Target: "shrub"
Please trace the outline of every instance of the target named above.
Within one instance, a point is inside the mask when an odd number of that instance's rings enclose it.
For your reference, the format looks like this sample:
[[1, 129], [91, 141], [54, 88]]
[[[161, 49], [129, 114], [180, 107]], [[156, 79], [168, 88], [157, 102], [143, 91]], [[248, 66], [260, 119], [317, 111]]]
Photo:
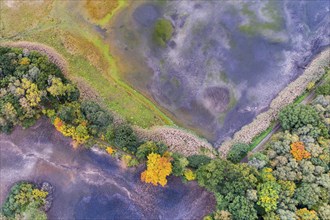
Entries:
[[159, 19], [155, 24], [153, 36], [156, 43], [161, 46], [164, 47], [168, 41], [169, 41], [172, 36], [173, 32], [173, 28], [171, 23], [169, 20], [163, 19]]
[[242, 143], [235, 143], [231, 148], [227, 156], [227, 159], [234, 163], [238, 163], [243, 159], [241, 158], [245, 157], [249, 149], [249, 145]]
[[192, 155], [187, 158], [189, 162], [189, 167], [196, 169], [197, 169], [201, 166], [208, 164], [211, 160], [212, 159], [207, 156], [203, 155]]

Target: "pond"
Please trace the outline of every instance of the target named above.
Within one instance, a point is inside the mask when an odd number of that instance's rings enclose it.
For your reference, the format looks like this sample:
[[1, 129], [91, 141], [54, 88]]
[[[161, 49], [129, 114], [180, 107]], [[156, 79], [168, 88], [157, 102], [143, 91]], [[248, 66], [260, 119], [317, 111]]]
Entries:
[[[120, 60], [130, 63], [134, 63], [134, 68], [126, 68], [123, 72], [123, 78], [150, 98], [160, 106], [180, 125], [194, 130], [212, 142], [218, 144], [227, 138], [231, 136], [243, 126], [251, 122], [257, 114], [267, 109], [272, 99], [287, 85], [298, 76], [316, 55], [326, 47], [330, 45], [330, 22], [329, 5], [327, 1], [204, 1], [181, 1], [158, 2], [152, 1], [136, 1], [116, 17], [112, 24], [112, 30], [108, 38], [112, 47], [112, 53]], [[152, 39], [153, 27], [158, 18], [166, 18], [171, 22], [175, 30], [172, 39], [165, 48], [157, 46]]]
[[55, 188], [53, 204], [48, 214], [50, 219], [167, 219], [200, 219], [215, 207], [215, 202], [213, 196], [200, 187], [194, 182], [183, 184], [179, 178], [171, 177], [166, 187], [156, 187], [141, 182], [140, 177], [143, 167], [126, 169], [121, 166], [119, 162], [103, 152], [84, 149], [73, 149], [70, 145], [70, 140], [64, 137], [58, 132], [53, 127], [47, 120], [42, 119], [33, 127], [25, 130], [18, 128], [10, 135], [0, 134], [0, 159], [1, 163], [0, 170], [0, 205], [1, 207], [11, 186], [17, 181], [26, 180], [40, 183], [46, 181], [52, 184]]

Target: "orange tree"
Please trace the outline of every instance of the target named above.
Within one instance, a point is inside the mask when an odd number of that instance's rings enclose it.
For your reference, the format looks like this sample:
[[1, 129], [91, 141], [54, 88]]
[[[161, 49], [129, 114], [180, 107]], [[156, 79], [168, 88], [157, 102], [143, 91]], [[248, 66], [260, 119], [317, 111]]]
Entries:
[[302, 160], [303, 159], [307, 159], [311, 157], [311, 154], [307, 151], [306, 151], [304, 146], [302, 142], [295, 142], [290, 145], [291, 147], [291, 151], [290, 151], [294, 158], [298, 161]]

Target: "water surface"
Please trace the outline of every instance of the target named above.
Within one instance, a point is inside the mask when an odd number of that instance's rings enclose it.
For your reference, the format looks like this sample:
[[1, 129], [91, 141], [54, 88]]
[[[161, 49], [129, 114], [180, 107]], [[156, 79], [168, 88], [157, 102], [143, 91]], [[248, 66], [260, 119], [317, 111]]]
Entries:
[[201, 188], [194, 182], [183, 184], [180, 179], [171, 177], [168, 184], [165, 188], [148, 185], [141, 182], [140, 177], [143, 167], [135, 169], [125, 169], [121, 167], [119, 162], [104, 153], [82, 149], [74, 150], [70, 145], [70, 140], [64, 137], [58, 132], [53, 127], [47, 120], [42, 119], [34, 127], [24, 130], [18, 128], [10, 135], [0, 135], [0, 206], [2, 205], [11, 186], [17, 181], [26, 180], [37, 182], [49, 181], [55, 188], [53, 205], [48, 214], [50, 219], [200, 219], [214, 208], [215, 201], [212, 195]]

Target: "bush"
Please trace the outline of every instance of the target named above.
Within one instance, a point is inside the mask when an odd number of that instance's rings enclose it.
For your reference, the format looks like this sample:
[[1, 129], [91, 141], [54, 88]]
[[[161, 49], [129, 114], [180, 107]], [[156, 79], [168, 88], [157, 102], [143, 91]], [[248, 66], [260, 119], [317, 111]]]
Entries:
[[187, 158], [189, 163], [189, 167], [196, 169], [197, 169], [201, 166], [208, 164], [211, 160], [212, 159], [207, 156], [203, 155], [192, 155]]
[[173, 32], [173, 28], [171, 23], [169, 20], [163, 19], [159, 19], [155, 24], [153, 36], [156, 43], [161, 46], [164, 47], [168, 41], [169, 41], [172, 36]]
[[242, 159], [242, 158], [246, 156], [249, 149], [249, 145], [242, 143], [235, 143], [231, 148], [227, 156], [227, 159], [234, 163], [239, 163]]

